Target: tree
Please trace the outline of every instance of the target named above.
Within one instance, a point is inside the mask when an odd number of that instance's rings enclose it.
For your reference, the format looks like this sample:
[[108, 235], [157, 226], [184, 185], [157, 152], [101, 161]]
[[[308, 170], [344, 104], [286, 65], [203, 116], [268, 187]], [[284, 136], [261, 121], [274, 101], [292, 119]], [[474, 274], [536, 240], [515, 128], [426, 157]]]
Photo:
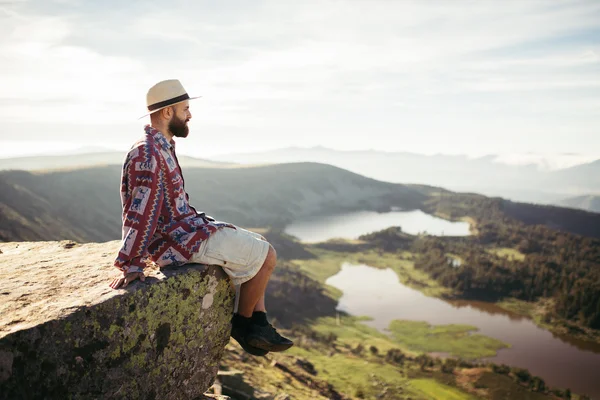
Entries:
[[531, 381], [531, 389], [536, 392], [543, 392], [546, 390], [545, 381], [536, 375]]

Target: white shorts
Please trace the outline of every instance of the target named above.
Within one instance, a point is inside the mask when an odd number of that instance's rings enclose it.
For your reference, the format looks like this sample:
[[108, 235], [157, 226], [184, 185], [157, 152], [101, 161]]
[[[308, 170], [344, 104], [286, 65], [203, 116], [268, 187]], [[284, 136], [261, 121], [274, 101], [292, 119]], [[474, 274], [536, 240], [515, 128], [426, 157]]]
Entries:
[[231, 279], [233, 284], [237, 286], [253, 278], [258, 272], [264, 263], [270, 247], [269, 243], [263, 239], [261, 235], [236, 226], [236, 229], [225, 227], [211, 234], [207, 240], [203, 241], [199, 249], [192, 257], [190, 262], [195, 263], [221, 266]]

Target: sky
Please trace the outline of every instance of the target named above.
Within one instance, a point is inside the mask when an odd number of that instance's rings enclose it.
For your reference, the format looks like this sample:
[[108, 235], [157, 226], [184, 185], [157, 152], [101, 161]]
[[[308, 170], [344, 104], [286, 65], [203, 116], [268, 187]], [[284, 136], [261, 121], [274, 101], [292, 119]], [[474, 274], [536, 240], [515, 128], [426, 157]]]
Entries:
[[469, 1], [400, 0], [370, 1], [156, 1], [0, 0], [0, 157], [70, 151], [84, 146], [125, 150], [143, 133], [146, 90], [162, 79], [179, 79], [191, 96], [203, 96], [191, 102], [190, 137], [177, 141], [180, 154], [214, 158], [227, 153], [250, 152], [293, 146], [302, 147], [322, 146], [340, 150], [375, 150], [393, 152], [464, 154], [471, 156], [495, 154], [535, 156], [541, 154], [600, 159], [600, 2], [547, 0]]

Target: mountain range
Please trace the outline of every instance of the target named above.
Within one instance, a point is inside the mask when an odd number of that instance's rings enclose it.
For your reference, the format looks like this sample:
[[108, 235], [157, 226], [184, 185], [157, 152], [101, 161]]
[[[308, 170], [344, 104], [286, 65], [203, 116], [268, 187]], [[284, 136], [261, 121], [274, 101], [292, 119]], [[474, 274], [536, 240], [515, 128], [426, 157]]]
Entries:
[[[462, 155], [426, 155], [410, 153], [371, 151], [341, 151], [320, 147], [306, 148], [292, 147], [263, 152], [220, 155], [212, 159], [191, 157], [183, 155], [179, 157], [182, 167], [213, 167], [224, 168], [245, 165], [252, 165], [309, 162], [328, 164], [377, 180], [395, 183], [428, 185], [445, 188], [452, 191], [479, 193], [488, 196], [501, 197], [515, 201], [564, 206], [598, 212], [597, 202], [593, 202], [594, 196], [600, 196], [600, 159], [560, 169], [547, 168], [552, 162], [544, 159], [526, 158], [526, 164], [504, 159], [496, 155], [473, 158]], [[95, 151], [86, 153], [76, 152], [71, 154], [0, 159], [0, 170], [18, 169], [31, 171], [54, 169], [67, 169], [106, 165], [121, 165], [125, 153], [114, 151]], [[553, 161], [557, 165], [572, 165], [577, 161], [571, 155], [564, 160]]]
[[[261, 226], [282, 227], [291, 221], [314, 215], [320, 215], [359, 210], [388, 210], [393, 206], [412, 209], [418, 208], [427, 196], [421, 190], [403, 185], [377, 181], [330, 165], [310, 163], [300, 163], [271, 166], [234, 168], [209, 168], [193, 167], [183, 168], [191, 205], [218, 219], [244, 226]], [[84, 242], [120, 239], [121, 209], [119, 190], [121, 166], [109, 165], [75, 169], [40, 172], [13, 170], [0, 172], [0, 241], [73, 239]]]
[[[46, 155], [6, 158], [0, 159], [0, 170], [24, 170], [29, 171], [44, 170], [67, 169], [106, 165], [122, 165], [125, 157], [125, 152], [109, 151], [89, 151], [91, 149], [83, 149], [90, 152], [83, 152], [53, 155]], [[178, 157], [180, 164], [184, 167], [224, 167], [229, 163], [223, 162], [196, 158], [183, 155]]]
[[230, 154], [218, 156], [220, 161], [246, 164], [300, 162], [318, 162], [331, 164], [365, 176], [384, 181], [409, 184], [413, 183], [443, 187], [452, 191], [481, 193], [487, 196], [497, 196], [516, 201], [571, 206], [563, 200], [576, 196], [600, 194], [600, 160], [556, 170], [543, 169], [536, 163], [521, 165], [512, 165], [498, 161], [498, 156], [492, 155], [476, 158], [472, 158], [462, 155], [425, 155], [410, 153], [392, 153], [376, 151], [339, 151], [322, 147], [306, 148], [294, 147], [263, 152]]
[[[491, 201], [503, 209], [504, 215], [532, 225], [544, 225], [588, 236], [600, 237], [600, 214], [560, 207], [530, 204], [466, 193], [454, 193], [434, 186], [382, 182], [327, 164], [311, 163], [288, 163], [273, 165], [235, 167], [230, 165], [223, 168], [191, 167], [183, 168], [191, 205], [215, 218], [243, 226], [283, 228], [289, 223], [313, 216], [329, 215], [362, 210], [383, 212], [398, 208], [408, 210], [420, 209], [433, 214], [437, 213], [435, 204], [454, 204], [463, 210], [465, 216], [475, 216], [478, 209], [485, 212], [481, 205]], [[71, 239], [82, 242], [115, 240], [120, 238], [121, 212], [119, 189], [121, 165], [109, 165], [45, 171], [26, 171], [18, 170], [0, 171], [0, 241], [45, 240]]]
[[565, 199], [560, 202], [563, 206], [572, 208], [576, 208], [595, 212], [600, 214], [600, 195], [586, 195], [582, 196], [578, 196]]

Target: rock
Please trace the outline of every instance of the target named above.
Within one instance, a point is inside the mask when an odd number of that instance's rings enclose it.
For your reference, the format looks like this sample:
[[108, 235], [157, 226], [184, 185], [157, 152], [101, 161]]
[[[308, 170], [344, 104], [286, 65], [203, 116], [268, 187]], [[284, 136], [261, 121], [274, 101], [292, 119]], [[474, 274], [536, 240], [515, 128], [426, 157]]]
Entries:
[[219, 400], [231, 400], [231, 397], [225, 395], [217, 394], [213, 394], [205, 393], [203, 396], [195, 399], [194, 400], [214, 399]]
[[312, 375], [317, 375], [317, 372], [313, 364], [309, 362], [310, 361], [304, 359], [298, 358], [295, 363], [305, 371]]
[[0, 399], [31, 398], [87, 398], [198, 399], [211, 386], [217, 374], [219, 363], [229, 339], [234, 292], [229, 280], [219, 267], [196, 264], [150, 271], [145, 282], [134, 282], [124, 289], [114, 290], [107, 285], [118, 272], [111, 263], [120, 241], [98, 244], [72, 245], [62, 242], [36, 242], [2, 243], [0, 285]]
[[222, 393], [226, 395], [230, 395], [237, 399], [250, 399], [254, 398], [254, 388], [246, 382], [244, 380], [243, 371], [219, 371], [218, 373], [217, 380], [221, 387]]

